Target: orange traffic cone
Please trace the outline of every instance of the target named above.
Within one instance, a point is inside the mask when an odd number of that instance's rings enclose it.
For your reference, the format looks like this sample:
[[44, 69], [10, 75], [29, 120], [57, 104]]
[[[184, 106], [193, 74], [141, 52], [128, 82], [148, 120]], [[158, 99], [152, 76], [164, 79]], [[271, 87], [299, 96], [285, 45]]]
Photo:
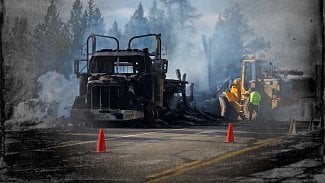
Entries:
[[100, 129], [99, 132], [98, 139], [97, 148], [97, 152], [106, 152], [106, 145], [105, 140], [104, 133], [103, 129]]
[[229, 123], [228, 128], [227, 136], [226, 143], [234, 142], [233, 127], [232, 123]]

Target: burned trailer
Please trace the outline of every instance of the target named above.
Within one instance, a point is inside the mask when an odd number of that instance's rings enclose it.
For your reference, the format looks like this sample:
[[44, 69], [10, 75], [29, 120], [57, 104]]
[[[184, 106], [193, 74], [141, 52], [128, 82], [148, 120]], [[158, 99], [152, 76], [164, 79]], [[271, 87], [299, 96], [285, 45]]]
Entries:
[[[175, 93], [184, 91], [186, 81], [174, 80], [166, 80], [166, 76], [168, 64], [167, 60], [161, 58], [161, 34], [151, 34], [136, 36], [130, 39], [128, 44], [128, 48], [124, 50], [120, 49], [118, 39], [114, 37], [91, 34], [86, 41], [87, 49], [86, 59], [82, 60], [76, 60], [74, 64], [75, 73], [80, 81], [79, 96], [76, 97], [71, 112], [71, 121], [76, 124], [81, 123], [101, 125], [108, 125], [127, 122], [139, 122], [146, 125], [151, 125], [154, 119], [159, 117], [160, 114], [168, 108], [168, 104], [169, 98]], [[143, 38], [145, 37], [155, 37], [156, 45], [155, 51], [151, 52], [146, 48], [140, 50], [131, 48], [132, 40]], [[106, 49], [96, 50], [96, 40], [98, 37], [116, 41], [116, 49]], [[164, 94], [165, 90], [165, 83], [175, 82], [179, 84], [169, 85], [167, 91], [174, 93]]]

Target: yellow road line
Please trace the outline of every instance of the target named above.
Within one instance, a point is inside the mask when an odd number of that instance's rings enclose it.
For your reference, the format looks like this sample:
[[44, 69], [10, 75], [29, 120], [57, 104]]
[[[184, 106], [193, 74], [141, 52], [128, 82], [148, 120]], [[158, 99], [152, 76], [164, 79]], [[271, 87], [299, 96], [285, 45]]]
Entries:
[[231, 152], [228, 153], [220, 156], [215, 157], [211, 159], [205, 160], [199, 160], [188, 163], [169, 169], [166, 170], [156, 174], [149, 176], [147, 183], [150, 183], [159, 182], [168, 178], [182, 174], [185, 172], [203, 167], [215, 163], [234, 157], [238, 155], [242, 154], [258, 149], [262, 147], [276, 142], [283, 137], [279, 137], [277, 138], [269, 139], [259, 142], [257, 145], [248, 147]]

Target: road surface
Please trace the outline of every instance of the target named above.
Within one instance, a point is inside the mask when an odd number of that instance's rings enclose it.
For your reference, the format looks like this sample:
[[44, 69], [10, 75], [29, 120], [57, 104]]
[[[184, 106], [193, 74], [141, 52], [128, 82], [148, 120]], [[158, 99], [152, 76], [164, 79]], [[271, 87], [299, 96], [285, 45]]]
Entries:
[[[104, 129], [107, 153], [97, 153], [96, 148], [98, 137], [98, 129], [90, 128], [60, 128], [7, 131], [6, 146], [7, 150], [5, 158], [7, 166], [1, 178], [6, 181], [29, 182], [37, 181], [42, 182], [54, 181], [61, 182], [77, 181], [132, 182], [213, 182], [228, 181], [232, 182], [263, 181], [297, 181], [297, 176], [303, 177], [298, 180], [304, 181], [314, 180], [314, 177], [310, 175], [310, 171], [322, 171], [322, 165], [319, 153], [321, 145], [318, 133], [305, 131], [305, 126], [297, 127], [298, 135], [288, 135], [289, 123], [255, 122], [233, 123], [234, 129], [235, 143], [225, 143], [227, 131], [227, 123], [214, 126], [195, 126], [179, 128], [151, 129], [119, 128]], [[285, 174], [280, 172], [290, 172]]]

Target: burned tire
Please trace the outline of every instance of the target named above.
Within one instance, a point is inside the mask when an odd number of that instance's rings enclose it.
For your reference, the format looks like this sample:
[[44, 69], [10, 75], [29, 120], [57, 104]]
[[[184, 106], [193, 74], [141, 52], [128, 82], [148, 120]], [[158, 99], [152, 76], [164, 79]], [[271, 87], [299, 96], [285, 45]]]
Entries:
[[154, 108], [152, 102], [149, 102], [145, 105], [144, 110], [144, 115], [143, 124], [147, 127], [149, 127], [153, 125], [154, 115]]
[[80, 96], [76, 96], [78, 97], [75, 97], [75, 100], [73, 104], [72, 108], [79, 109], [86, 109], [87, 107], [86, 103], [85, 102], [85, 98]]
[[221, 112], [223, 107], [225, 111], [225, 119], [230, 120], [238, 120], [238, 114], [234, 107], [231, 105], [225, 96], [221, 96], [220, 98], [219, 96], [219, 101], [221, 110]]

